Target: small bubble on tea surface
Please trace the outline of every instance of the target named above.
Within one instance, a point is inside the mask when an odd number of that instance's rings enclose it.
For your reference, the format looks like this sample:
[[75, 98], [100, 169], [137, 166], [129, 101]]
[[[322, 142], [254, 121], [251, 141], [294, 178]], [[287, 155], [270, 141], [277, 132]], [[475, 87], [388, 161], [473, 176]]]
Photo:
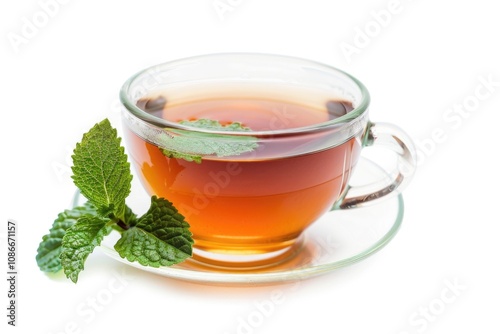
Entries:
[[340, 117], [344, 115], [353, 109], [348, 103], [346, 103], [338, 101], [331, 100], [326, 103], [326, 107], [329, 114], [336, 117]]
[[147, 112], [152, 112], [162, 110], [167, 102], [166, 98], [162, 96], [159, 96], [155, 98], [142, 98], [137, 101], [136, 106]]

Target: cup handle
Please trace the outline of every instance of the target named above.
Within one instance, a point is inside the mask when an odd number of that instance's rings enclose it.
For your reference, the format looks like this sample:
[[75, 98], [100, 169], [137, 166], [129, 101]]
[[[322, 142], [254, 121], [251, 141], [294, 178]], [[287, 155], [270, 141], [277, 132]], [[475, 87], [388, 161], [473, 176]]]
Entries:
[[369, 122], [362, 138], [362, 147], [379, 147], [387, 149], [391, 151], [396, 155], [397, 159], [395, 168], [386, 172], [386, 176], [381, 179], [369, 184], [360, 186], [354, 186], [348, 185], [339, 200], [333, 205], [332, 210], [354, 208], [369, 205], [374, 203], [381, 199], [385, 199], [398, 194], [405, 188], [411, 179], [416, 169], [416, 151], [412, 141], [408, 135], [398, 127], [392, 124], [386, 123], [377, 123]]

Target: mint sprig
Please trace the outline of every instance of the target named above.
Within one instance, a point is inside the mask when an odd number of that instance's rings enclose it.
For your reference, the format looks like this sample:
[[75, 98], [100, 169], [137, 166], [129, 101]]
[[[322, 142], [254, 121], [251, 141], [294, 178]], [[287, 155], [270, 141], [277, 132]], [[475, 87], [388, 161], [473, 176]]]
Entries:
[[[167, 157], [181, 159], [191, 162], [201, 163], [204, 156], [215, 156], [220, 157], [235, 156], [255, 150], [258, 146], [258, 138], [253, 136], [226, 135], [212, 134], [214, 133], [195, 132], [179, 129], [168, 129], [170, 134], [161, 133], [159, 141], [162, 153]], [[200, 119], [192, 121], [183, 120], [178, 123], [198, 128], [222, 131], [250, 131], [250, 128], [243, 126], [239, 121], [224, 125], [217, 121], [208, 119]]]
[[68, 278], [76, 283], [87, 258], [106, 236], [115, 230], [123, 235], [114, 247], [122, 257], [131, 261], [136, 261], [146, 266], [174, 265], [181, 262], [192, 255], [193, 240], [188, 224], [169, 201], [153, 196], [150, 210], [139, 218], [124, 202], [130, 192], [132, 176], [124, 149], [120, 144], [121, 140], [107, 119], [96, 125], [85, 134], [74, 150], [72, 171], [74, 183], [88, 200], [85, 205], [61, 212], [58, 216], [48, 234], [43, 237], [39, 245], [36, 258], [39, 268], [46, 272], [56, 272], [62, 269]]

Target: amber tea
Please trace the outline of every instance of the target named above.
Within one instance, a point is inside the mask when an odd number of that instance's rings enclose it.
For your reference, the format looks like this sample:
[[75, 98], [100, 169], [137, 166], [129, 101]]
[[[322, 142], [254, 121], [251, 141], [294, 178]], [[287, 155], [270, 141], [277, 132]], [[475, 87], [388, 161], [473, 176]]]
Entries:
[[[222, 159], [217, 157], [203, 157], [200, 163], [166, 156], [162, 149], [127, 129], [126, 138], [132, 162], [142, 182], [149, 193], [164, 197], [172, 201], [190, 224], [197, 248], [211, 252], [256, 253], [275, 251], [292, 244], [305, 228], [330, 209], [345, 188], [360, 151], [360, 140], [353, 137], [338, 145], [304, 154], [293, 154], [294, 148], [301, 145], [315, 146], [316, 142], [325, 141], [326, 134], [317, 135], [312, 139], [300, 143], [295, 138], [279, 138], [281, 146], [279, 155], [269, 156], [270, 145], [243, 154]], [[344, 115], [354, 109], [349, 101], [326, 101], [323, 108], [313, 108], [283, 101], [238, 98], [208, 99], [170, 105], [166, 94], [139, 99], [137, 105], [143, 110], [157, 117], [174, 122], [210, 119], [225, 125], [237, 122], [254, 132], [301, 128], [325, 122]]]

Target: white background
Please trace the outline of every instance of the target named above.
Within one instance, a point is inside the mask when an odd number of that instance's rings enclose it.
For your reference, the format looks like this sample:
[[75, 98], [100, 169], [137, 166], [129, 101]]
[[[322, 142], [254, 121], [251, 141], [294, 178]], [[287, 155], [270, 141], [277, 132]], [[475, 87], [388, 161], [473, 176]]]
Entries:
[[[42, 1], [3, 1], [0, 8], [1, 181], [0, 185], [1, 269], [6, 275], [6, 220], [13, 219], [18, 223], [18, 327], [6, 326], [7, 285], [4, 278], [0, 285], [1, 333], [41, 333], [182, 332], [193, 333], [412, 333], [498, 333], [500, 308], [499, 239], [500, 233], [498, 209], [499, 169], [497, 140], [500, 102], [500, 22], [497, 8], [490, 0], [462, 1], [399, 0], [394, 7], [389, 0], [366, 1], [296, 0], [220, 0], [231, 8], [220, 16], [210, 0], [174, 1], [85, 1], [71, 0], [52, 8], [51, 16], [43, 15]], [[91, 255], [77, 285], [63, 278], [51, 278], [38, 271], [35, 260], [36, 248], [59, 211], [69, 206], [74, 189], [68, 170], [70, 152], [83, 133], [106, 116], [119, 126], [119, 115], [116, 111], [117, 93], [123, 81], [138, 70], [157, 63], [193, 55], [232, 51], [247, 51], [284, 54], [312, 59], [344, 69], [364, 82], [372, 94], [371, 119], [396, 123], [408, 132], [420, 148], [418, 173], [405, 192], [406, 213], [401, 231], [391, 243], [373, 258], [337, 272], [302, 282], [295, 290], [292, 285], [240, 288], [205, 286], [172, 280], [133, 269], [126, 269], [97, 250]], [[243, 328], [240, 324], [258, 311], [257, 303], [272, 300], [273, 292], [283, 296], [258, 327]], [[104, 293], [111, 283], [120, 288], [92, 315], [89, 301]], [[388, 8], [393, 9], [381, 26], [374, 17]], [[456, 105], [466, 111], [463, 116], [448, 110]], [[28, 21], [40, 25], [35, 31], [24, 28]], [[357, 50], [349, 55], [342, 51], [348, 43]], [[359, 32], [367, 29], [371, 37], [363, 40]], [[121, 286], [114, 280], [117, 275], [123, 279]], [[486, 87], [481, 78], [493, 83]]]

